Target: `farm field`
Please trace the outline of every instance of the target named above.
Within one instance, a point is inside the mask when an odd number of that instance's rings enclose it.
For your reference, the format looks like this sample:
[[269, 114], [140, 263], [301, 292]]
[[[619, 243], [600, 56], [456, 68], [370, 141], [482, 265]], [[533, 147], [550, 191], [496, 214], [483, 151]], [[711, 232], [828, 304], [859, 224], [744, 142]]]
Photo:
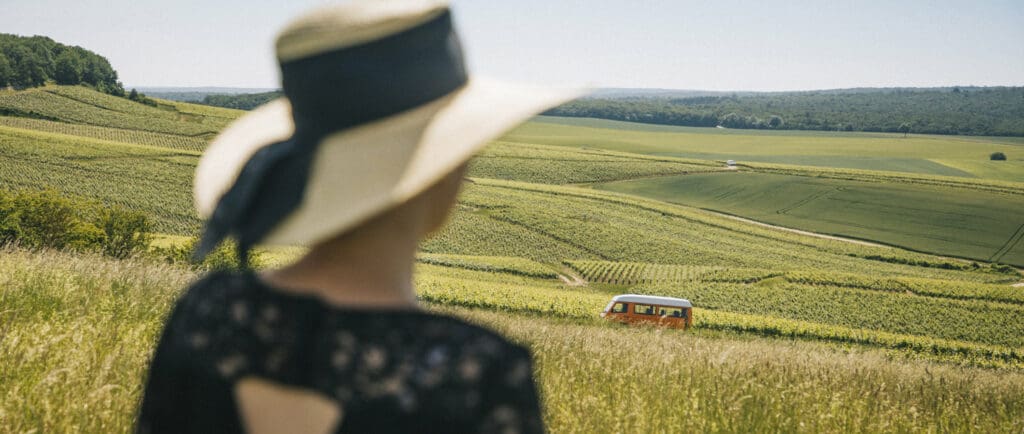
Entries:
[[[897, 137], [891, 135], [778, 132], [735, 132], [544, 118], [527, 124], [487, 147], [470, 165], [469, 177], [448, 227], [421, 245], [416, 274], [417, 293], [426, 306], [498, 329], [534, 349], [546, 420], [552, 432], [657, 432], [664, 423], [701, 431], [837, 432], [948, 431], [1019, 432], [1024, 428], [1024, 295], [1020, 270], [988, 262], [1019, 263], [1024, 241], [999, 251], [992, 247], [1024, 212], [1024, 187], [1011, 167], [999, 176], [979, 176], [990, 169], [972, 166], [963, 148], [1024, 150], [1014, 139]], [[147, 359], [172, 301], [198, 273], [154, 255], [119, 262], [86, 253], [32, 252], [6, 246], [0, 255], [0, 432], [125, 432], [131, 425]], [[201, 226], [191, 205], [191, 174], [210, 134], [189, 135], [190, 129], [217, 128], [238, 112], [159, 100], [160, 109], [108, 98], [85, 88], [32, 90], [51, 105], [45, 119], [27, 119], [21, 92], [0, 91], [0, 159], [0, 185], [9, 190], [44, 188], [141, 211], [151, 216], [159, 233], [153, 247], [183, 245]], [[970, 176], [942, 174], [924, 162], [919, 172], [751, 162], [731, 171], [714, 159], [659, 154], [678, 143], [700, 150], [702, 136], [742, 151], [760, 147], [759, 141], [781, 137], [792, 152], [829, 156], [809, 149], [822, 141], [853, 159], [891, 144], [909, 160], [931, 161], [912, 150], [932, 142], [951, 151], [942, 158]], [[742, 222], [707, 210], [724, 203], [792, 208], [777, 216], [803, 219], [783, 225], [831, 224], [863, 231], [867, 239], [895, 236], [980, 252], [973, 261], [903, 249], [814, 237]], [[688, 297], [695, 305], [695, 326], [686, 332], [606, 324], [597, 316], [611, 296], [624, 292]], [[878, 217], [879, 204], [908, 208], [912, 201], [928, 212], [943, 211], [948, 219], [932, 220], [927, 213], [900, 215], [906, 230], [896, 233]], [[267, 263], [280, 264], [302, 253], [300, 247], [266, 250]], [[69, 116], [82, 105], [110, 113], [80, 123]], [[810, 218], [828, 210], [833, 197], [848, 205], [830, 221]], [[151, 108], [174, 116], [150, 123]]]
[[[732, 159], [741, 162], [760, 162], [838, 168], [879, 170], [1024, 182], [1024, 138], [1010, 137], [975, 137], [914, 135], [904, 138], [901, 134], [826, 132], [739, 130], [658, 126], [615, 121], [575, 118], [541, 117], [534, 121], [523, 125], [506, 135], [505, 140], [516, 142], [605, 149], [645, 154], [716, 160]], [[988, 161], [989, 155], [994, 152], [1003, 152], [1010, 158], [1006, 163]]]
[[920, 251], [960, 256], [976, 260], [1000, 262], [1024, 267], [1024, 242], [1020, 241], [1024, 225], [1024, 196], [911, 184], [882, 184], [859, 181], [749, 172], [736, 172], [663, 177], [599, 184], [596, 188], [642, 196], [664, 201], [715, 210], [769, 223], [823, 233], [876, 241]]

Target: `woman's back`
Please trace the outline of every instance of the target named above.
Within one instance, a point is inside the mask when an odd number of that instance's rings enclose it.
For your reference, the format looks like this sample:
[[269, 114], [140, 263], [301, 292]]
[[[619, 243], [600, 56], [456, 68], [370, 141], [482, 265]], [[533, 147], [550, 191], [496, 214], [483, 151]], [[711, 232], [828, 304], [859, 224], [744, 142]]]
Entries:
[[297, 391], [313, 400], [289, 399], [281, 402], [301, 403], [289, 432], [298, 432], [320, 408], [326, 406], [330, 432], [543, 432], [528, 352], [487, 330], [450, 317], [414, 310], [350, 309], [327, 304], [315, 297], [290, 294], [269, 287], [252, 273], [215, 273], [194, 284], [178, 303], [167, 324], [153, 361], [138, 424], [138, 432], [240, 432], [257, 430], [261, 411], [247, 407], [245, 388], [257, 389], [265, 387]]

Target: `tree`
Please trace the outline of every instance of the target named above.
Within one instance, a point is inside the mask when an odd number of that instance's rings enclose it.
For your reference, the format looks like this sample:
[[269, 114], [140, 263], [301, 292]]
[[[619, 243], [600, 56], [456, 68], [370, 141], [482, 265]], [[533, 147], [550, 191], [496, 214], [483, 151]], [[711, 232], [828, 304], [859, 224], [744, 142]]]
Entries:
[[12, 78], [9, 83], [16, 87], [23, 88], [34, 87], [43, 85], [47, 77], [41, 61], [30, 49], [23, 45], [4, 46], [4, 53], [11, 62], [13, 71]]
[[136, 89], [132, 88], [130, 92], [128, 98], [129, 99], [133, 101], [138, 101], [139, 99], [139, 94]]
[[776, 115], [772, 115], [768, 120], [767, 125], [771, 128], [778, 128], [782, 126], [783, 125], [783, 121], [781, 117]]
[[902, 123], [898, 128], [897, 131], [902, 133], [904, 134], [904, 138], [906, 138], [910, 130], [910, 126], [906, 123]]
[[744, 119], [735, 113], [730, 113], [723, 117], [721, 121], [721, 125], [730, 128], [741, 128], [744, 123]]
[[54, 80], [59, 84], [68, 85], [73, 85], [81, 83], [82, 77], [82, 71], [83, 67], [81, 58], [72, 50], [64, 50], [56, 59]]
[[0, 89], [7, 87], [10, 83], [13, 77], [13, 71], [11, 67], [10, 63], [6, 56], [2, 53], [0, 53]]
[[990, 155], [990, 160], [995, 161], [1006, 161], [1007, 159], [1006, 155], [1002, 152], [995, 152]]

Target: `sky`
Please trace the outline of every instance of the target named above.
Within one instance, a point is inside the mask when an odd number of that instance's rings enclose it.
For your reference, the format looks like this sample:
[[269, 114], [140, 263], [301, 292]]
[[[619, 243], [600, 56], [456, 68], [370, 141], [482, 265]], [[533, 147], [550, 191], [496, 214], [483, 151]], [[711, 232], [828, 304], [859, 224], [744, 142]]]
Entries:
[[[453, 0], [452, 7], [472, 73], [529, 83], [564, 86], [773, 91], [866, 87], [980, 85], [1024, 86], [1024, 0], [929, 1], [765, 1], [599, 0]], [[279, 75], [272, 48], [277, 30], [308, 8], [337, 1], [311, 0], [0, 0], [0, 32], [24, 35], [45, 35], [68, 45], [79, 45], [108, 57], [127, 87], [180, 86], [278, 87]]]

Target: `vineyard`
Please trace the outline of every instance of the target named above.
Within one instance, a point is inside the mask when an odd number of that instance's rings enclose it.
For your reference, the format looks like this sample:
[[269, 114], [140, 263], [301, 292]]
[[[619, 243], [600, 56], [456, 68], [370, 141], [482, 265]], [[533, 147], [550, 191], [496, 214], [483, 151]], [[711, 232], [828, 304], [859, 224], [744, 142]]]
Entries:
[[207, 140], [195, 137], [156, 133], [143, 131], [101, 127], [28, 118], [0, 116], [0, 126], [14, 128], [90, 138], [109, 141], [166, 148], [178, 150], [201, 152], [207, 146]]
[[[847, 145], [849, 154], [890, 147], [904, 158], [918, 158], [922, 146], [940, 150], [974, 146], [970, 152], [1016, 146], [1001, 140], [913, 138], [900, 142], [888, 135], [852, 134], [830, 138], [826, 133], [752, 135], [642, 126], [609, 129], [604, 121], [575, 120], [566, 125], [543, 119], [526, 124], [488, 147], [471, 162], [469, 178], [447, 227], [423, 243], [417, 258], [415, 284], [419, 298], [431, 308], [497, 327], [534, 349], [543, 393], [566, 402], [547, 401], [546, 422], [558, 432], [659, 431], [640, 418], [624, 422], [610, 412], [626, 391], [659, 390], [676, 401], [653, 400], [645, 417], [670, 418], [682, 411], [698, 419], [688, 426], [700, 431], [817, 431], [793, 423], [806, 421], [825, 431], [940, 431], [949, 427], [981, 431], [1020, 431], [1024, 395], [1024, 296], [1019, 269], [984, 260], [965, 260], [880, 245], [821, 238], [752, 224], [701, 209], [695, 201], [668, 201], [594, 188], [599, 183], [729, 176], [793, 177], [807, 183], [852, 182], [896, 188], [926, 189], [935, 196], [1002, 198], [1012, 211], [1024, 193], [1010, 165], [1003, 179], [958, 177], [860, 168], [820, 167], [744, 162], [738, 170], [725, 169], [722, 161], [673, 148], [683, 138], [685, 151], [715, 145], [723, 153], [752, 151], [775, 139], [778, 147], [761, 153], [820, 152], [825, 147]], [[118, 431], [129, 424], [147, 354], [177, 290], [196, 277], [191, 270], [141, 257], [120, 263], [81, 254], [24, 251], [7, 247], [0, 259], [0, 299], [0, 361], [0, 426], [51, 433], [53, 426], [73, 426], [86, 431]], [[0, 91], [0, 183], [8, 190], [53, 187], [58, 191], [144, 212], [153, 219], [163, 248], [192, 240], [202, 225], [192, 206], [192, 176], [200, 153], [214, 133], [240, 114], [233, 110], [162, 101], [154, 108], [82, 88], [50, 86], [26, 91]], [[598, 315], [614, 294], [633, 293], [683, 297], [694, 302], [694, 327], [686, 332], [609, 324]], [[272, 265], [288, 262], [305, 250], [295, 247], [264, 252]], [[580, 385], [594, 377], [617, 386], [580, 397]], [[680, 352], [614, 354], [606, 349], [651, 347]], [[989, 215], [993, 229], [1019, 216], [998, 209]], [[888, 396], [889, 404], [864, 408], [864, 395]], [[608, 368], [621, 365], [632, 370], [609, 379]], [[966, 161], [966, 150], [943, 155], [951, 161]], [[75, 339], [102, 343], [102, 348], [83, 347]], [[665, 380], [695, 387], [685, 393]], [[900, 405], [923, 412], [912, 419]], [[750, 389], [775, 379], [773, 389]], [[692, 371], [708, 374], [708, 382], [692, 376]], [[703, 402], [720, 402], [721, 408], [705, 408]], [[776, 389], [800, 394], [783, 397]]]
[[[642, 262], [710, 266], [729, 264], [730, 268], [750, 268], [776, 270], [824, 269], [865, 274], [878, 274], [987, 282], [1010, 282], [1019, 279], [1016, 273], [1007, 274], [987, 266], [974, 267], [970, 262], [952, 260], [885, 247], [868, 246], [810, 237], [754, 226], [690, 208], [622, 195], [575, 187], [553, 186], [478, 179], [465, 190], [461, 199], [462, 206], [448, 229], [423, 245], [430, 252], [493, 256], [523, 256], [540, 262], [555, 263], [572, 259], [601, 259], [619, 262]], [[523, 245], [538, 246], [534, 249], [521, 249]], [[475, 229], [476, 224], [484, 226], [484, 230]], [[490, 242], [502, 238], [506, 242]]]
[[211, 137], [228, 123], [228, 119], [203, 116], [156, 108], [79, 87], [48, 87], [21, 91], [0, 91], [0, 114], [122, 129], [207, 138]]
[[498, 257], [428, 254], [421, 254], [417, 259], [419, 263], [459, 268], [476, 271], [503, 273], [540, 278], [555, 278], [559, 275], [549, 266], [523, 258], [515, 257]]
[[475, 158], [470, 170], [470, 176], [484, 178], [512, 180], [549, 184], [566, 184], [604, 182], [625, 179], [676, 174], [700, 173], [724, 170], [722, 165], [713, 162], [643, 156], [596, 150], [571, 150], [524, 144], [498, 142], [491, 145]]
[[748, 269], [733, 269], [722, 267], [660, 264], [625, 262], [593, 261], [566, 261], [566, 263], [590, 282], [631, 286], [639, 284], [696, 282], [719, 282], [752, 283], [777, 276], [783, 273], [766, 270]]
[[646, 284], [719, 282], [751, 284], [779, 277], [790, 283], [813, 286], [826, 286], [910, 294], [958, 300], [981, 300], [1024, 305], [1024, 292], [1005, 284], [992, 284], [964, 281], [901, 277], [883, 277], [824, 271], [788, 271], [774, 272], [766, 270], [641, 263], [598, 261], [566, 261], [566, 264], [590, 282], [603, 284], [632, 286]]
[[198, 156], [193, 152], [124, 144], [0, 127], [0, 183], [8, 189], [52, 187], [65, 194], [96, 199], [106, 203], [144, 212], [153, 218], [157, 231], [173, 233], [188, 233], [198, 230], [200, 222], [191, 203], [191, 179]]

